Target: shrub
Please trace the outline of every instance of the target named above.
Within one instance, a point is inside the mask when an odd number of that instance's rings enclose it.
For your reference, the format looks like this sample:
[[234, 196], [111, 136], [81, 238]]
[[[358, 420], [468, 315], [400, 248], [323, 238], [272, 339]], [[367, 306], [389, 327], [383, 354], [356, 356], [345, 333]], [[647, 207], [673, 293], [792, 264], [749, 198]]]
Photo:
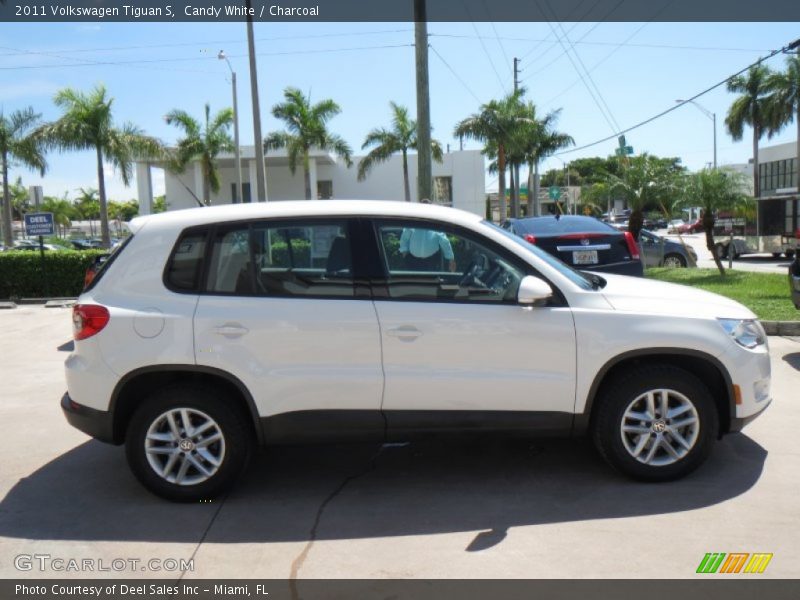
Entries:
[[82, 289], [86, 270], [96, 256], [107, 253], [107, 250], [65, 251], [44, 251], [44, 274], [42, 270], [42, 260], [39, 251], [24, 250], [0, 252], [0, 298], [47, 297], [77, 297]]

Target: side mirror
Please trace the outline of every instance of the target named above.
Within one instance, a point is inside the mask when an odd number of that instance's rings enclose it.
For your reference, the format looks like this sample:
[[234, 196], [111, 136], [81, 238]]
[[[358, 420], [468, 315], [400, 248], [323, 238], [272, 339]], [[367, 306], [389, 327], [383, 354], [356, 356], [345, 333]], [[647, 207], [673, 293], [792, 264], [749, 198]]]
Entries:
[[517, 295], [518, 304], [530, 305], [540, 300], [545, 300], [553, 295], [552, 289], [548, 283], [537, 277], [528, 275], [524, 277], [520, 283]]

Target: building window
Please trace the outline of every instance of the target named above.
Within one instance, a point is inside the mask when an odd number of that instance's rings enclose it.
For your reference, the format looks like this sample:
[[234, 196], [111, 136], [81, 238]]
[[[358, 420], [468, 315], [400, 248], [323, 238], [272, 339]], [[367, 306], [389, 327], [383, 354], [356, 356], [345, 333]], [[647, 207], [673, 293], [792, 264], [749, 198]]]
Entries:
[[448, 176], [440, 176], [438, 177], [434, 177], [433, 184], [433, 203], [449, 206], [452, 206], [453, 197], [452, 194], [452, 177]]
[[321, 180], [317, 182], [317, 199], [325, 200], [333, 198], [333, 188], [331, 180]]
[[[244, 203], [251, 203], [251, 190], [250, 183], [242, 182], [242, 194]], [[231, 183], [231, 196], [233, 200], [233, 203], [237, 203], [243, 201], [238, 198], [238, 187], [237, 183]]]

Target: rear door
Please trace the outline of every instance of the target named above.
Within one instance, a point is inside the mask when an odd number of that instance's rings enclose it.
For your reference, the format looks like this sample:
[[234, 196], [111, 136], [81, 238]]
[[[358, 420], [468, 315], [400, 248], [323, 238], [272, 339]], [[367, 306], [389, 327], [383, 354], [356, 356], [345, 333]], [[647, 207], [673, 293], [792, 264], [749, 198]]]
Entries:
[[218, 227], [212, 236], [207, 275], [195, 316], [196, 364], [226, 370], [244, 383], [253, 395], [268, 442], [325, 440], [331, 438], [381, 439], [384, 431], [380, 408], [383, 381], [379, 329], [368, 286], [358, 281], [353, 264], [352, 232], [356, 224], [348, 220], [317, 218], [255, 222]]

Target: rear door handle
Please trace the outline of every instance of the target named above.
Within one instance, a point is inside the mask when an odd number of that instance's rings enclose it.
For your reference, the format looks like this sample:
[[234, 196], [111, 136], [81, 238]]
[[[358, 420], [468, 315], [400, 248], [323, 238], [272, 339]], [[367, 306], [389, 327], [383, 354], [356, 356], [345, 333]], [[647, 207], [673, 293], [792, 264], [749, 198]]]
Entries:
[[230, 339], [238, 338], [249, 332], [248, 328], [236, 323], [227, 323], [223, 325], [215, 327], [213, 330], [216, 335], [220, 335]]
[[396, 337], [402, 341], [411, 341], [423, 335], [423, 332], [413, 326], [404, 325], [399, 327], [387, 330], [387, 335], [394, 337]]

